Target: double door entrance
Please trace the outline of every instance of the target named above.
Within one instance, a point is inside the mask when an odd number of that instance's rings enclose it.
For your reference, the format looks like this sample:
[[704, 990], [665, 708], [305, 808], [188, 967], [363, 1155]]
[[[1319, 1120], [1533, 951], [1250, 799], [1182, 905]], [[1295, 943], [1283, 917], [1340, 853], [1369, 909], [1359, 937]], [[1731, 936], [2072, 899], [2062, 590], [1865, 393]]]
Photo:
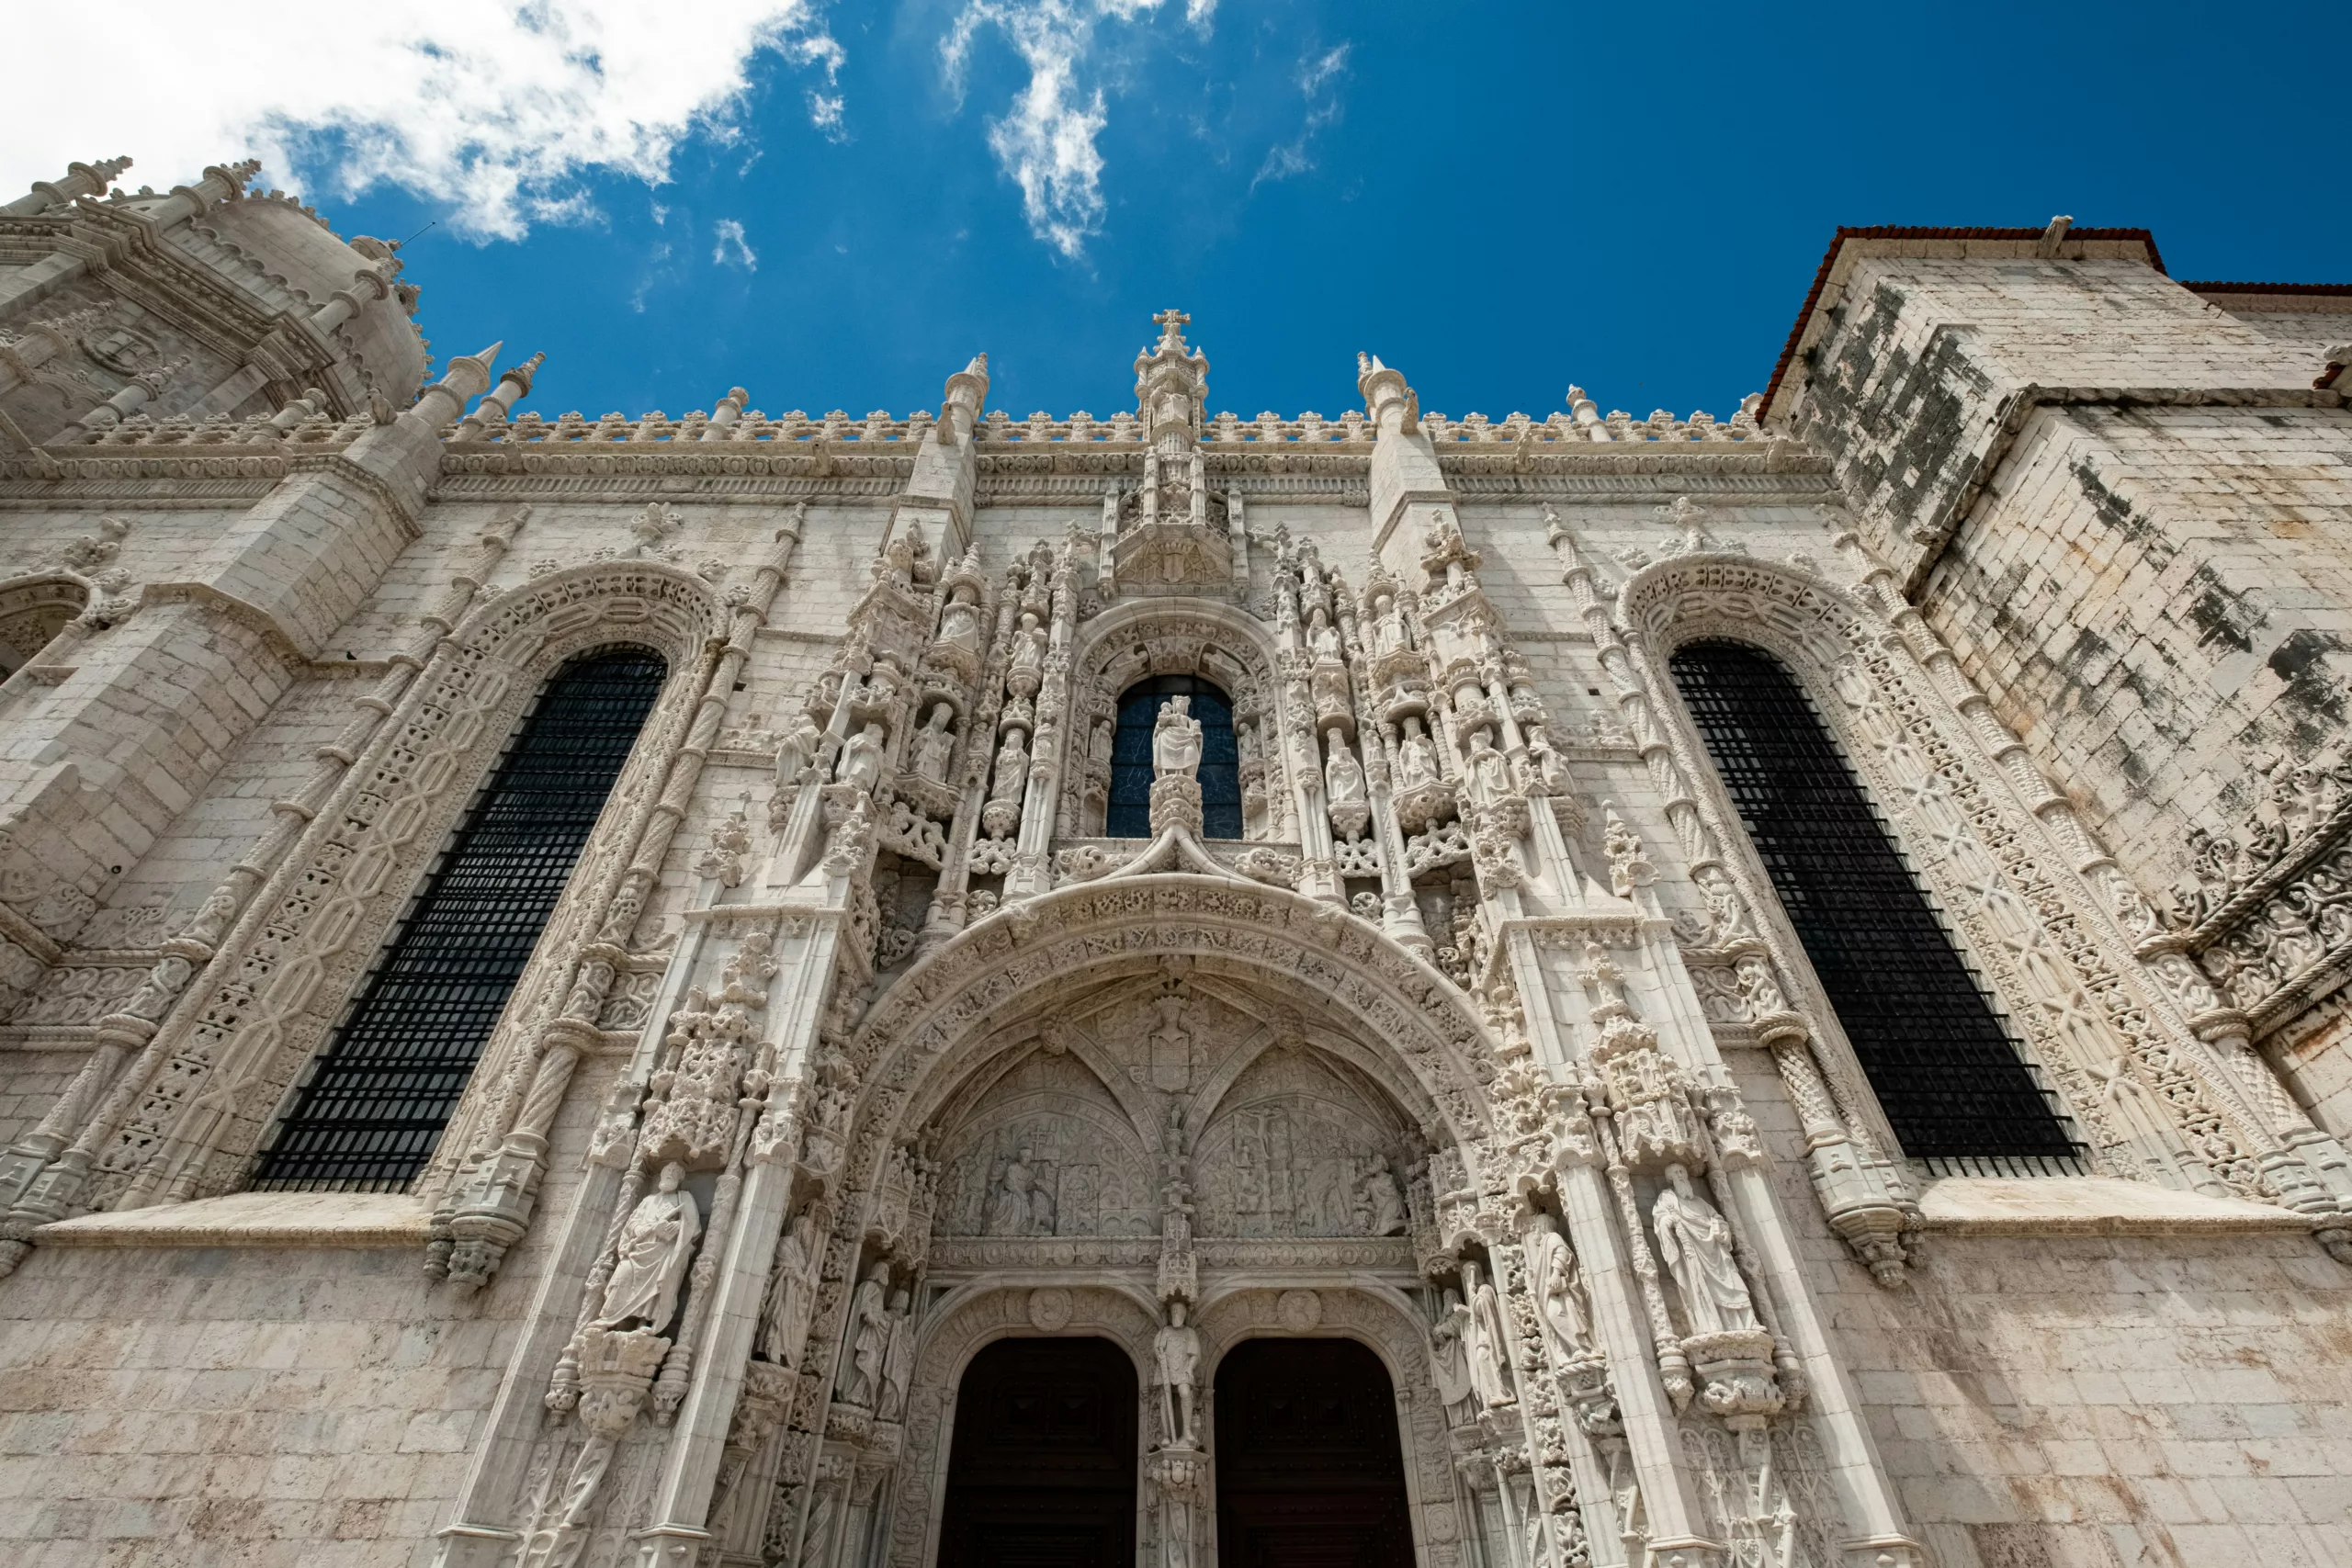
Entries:
[[[938, 1568], [1134, 1568], [1137, 1561], [1138, 1372], [1125, 1352], [1106, 1339], [1002, 1339], [982, 1350], [966, 1371], [957, 1400]], [[1216, 1368], [1213, 1405], [1217, 1562], [1221, 1568], [1410, 1568], [1413, 1561], [1394, 1390], [1385, 1368], [1367, 1348], [1346, 1339], [1257, 1339], [1236, 1346]]]

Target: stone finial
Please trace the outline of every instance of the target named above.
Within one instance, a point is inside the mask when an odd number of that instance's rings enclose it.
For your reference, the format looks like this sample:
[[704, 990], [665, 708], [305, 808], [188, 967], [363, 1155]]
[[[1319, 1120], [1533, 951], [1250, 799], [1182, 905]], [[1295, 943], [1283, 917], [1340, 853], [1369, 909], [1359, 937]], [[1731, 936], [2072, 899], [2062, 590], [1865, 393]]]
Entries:
[[127, 157], [102, 160], [94, 165], [77, 162], [71, 164], [67, 174], [58, 182], [35, 182], [27, 196], [0, 207], [0, 216], [35, 216], [54, 207], [69, 206], [76, 197], [99, 196], [132, 161]]
[[1418, 398], [1400, 372], [1385, 366], [1378, 356], [1359, 353], [1359, 390], [1364, 400], [1366, 411], [1378, 436], [1419, 434], [1419, 417]]
[[954, 446], [968, 434], [982, 414], [989, 384], [987, 353], [980, 352], [970, 360], [965, 369], [947, 378], [940, 417], [935, 428], [938, 443], [944, 446]]
[[2068, 215], [2056, 215], [2051, 219], [2038, 243], [2037, 254], [2041, 258], [2053, 259], [2059, 256], [2061, 245], [2074, 222]]
[[1193, 320], [1187, 313], [1171, 308], [1156, 313], [1151, 319], [1162, 329], [1158, 347], [1161, 352], [1170, 351], [1180, 354], [1186, 352], [1187, 346], [1182, 336], [1182, 328]]

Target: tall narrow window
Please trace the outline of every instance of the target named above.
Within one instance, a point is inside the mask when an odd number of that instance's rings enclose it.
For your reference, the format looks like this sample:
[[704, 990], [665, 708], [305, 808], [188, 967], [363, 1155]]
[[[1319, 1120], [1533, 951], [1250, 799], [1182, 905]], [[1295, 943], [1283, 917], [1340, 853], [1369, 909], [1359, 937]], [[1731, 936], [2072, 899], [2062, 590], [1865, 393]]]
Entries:
[[1105, 831], [1109, 837], [1140, 838], [1149, 836], [1149, 795], [1153, 774], [1151, 739], [1162, 704], [1174, 695], [1190, 698], [1189, 711], [1203, 726], [1203, 752], [1197, 774], [1202, 789], [1204, 833], [1211, 839], [1240, 839], [1243, 833], [1238, 757], [1230, 702], [1222, 689], [1194, 675], [1169, 675], [1148, 679], [1128, 688], [1119, 700]]
[[2077, 1152], [2050, 1097], [2036, 1084], [1819, 717], [1789, 672], [1766, 653], [1738, 643], [1711, 641], [1689, 645], [1672, 656], [1669, 668], [1789, 918], [1905, 1154], [1922, 1159], [1972, 1156], [2067, 1156]]
[[611, 649], [574, 659], [553, 676], [369, 975], [346, 1021], [325, 1051], [260, 1163], [255, 1188], [398, 1191], [421, 1169], [459, 1099], [476, 1059], [525, 966], [651, 706], [666, 672], [660, 656], [634, 648]]

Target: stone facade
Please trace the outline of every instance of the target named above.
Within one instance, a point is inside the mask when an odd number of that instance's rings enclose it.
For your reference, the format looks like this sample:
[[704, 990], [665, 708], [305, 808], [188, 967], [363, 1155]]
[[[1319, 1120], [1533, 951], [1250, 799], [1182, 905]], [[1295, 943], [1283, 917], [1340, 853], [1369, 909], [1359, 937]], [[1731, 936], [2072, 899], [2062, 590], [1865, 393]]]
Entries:
[[[739, 389], [685, 418], [518, 412], [539, 362], [460, 355], [432, 380], [398, 257], [220, 169], [167, 195], [110, 193], [110, 162], [0, 207], [0, 1535], [21, 1563], [920, 1568], [934, 1555], [961, 1370], [999, 1337], [1092, 1334], [1127, 1348], [1142, 1387], [1137, 1550], [1159, 1568], [1215, 1562], [1214, 1368], [1245, 1337], [1344, 1335], [1372, 1348], [1394, 1381], [1415, 1550], [1427, 1568], [2052, 1568], [2349, 1561], [2352, 1119], [2352, 766], [2344, 750], [2352, 513], [2352, 290], [2174, 283], [2140, 231], [1841, 231], [1769, 390], [1730, 415], [1442, 415], [1373, 357], [1340, 417], [1212, 414], [1206, 360], [1171, 310], [1136, 361], [1136, 406], [1102, 418], [990, 412], [985, 355], [948, 378], [936, 412], [767, 416]], [[430, 1161], [401, 1191], [257, 1190], [254, 1162], [548, 676], [614, 644], [660, 654], [668, 680]], [[2067, 1161], [1906, 1159], [1667, 671], [1678, 647], [1726, 637], [1770, 652], [1804, 689], [2081, 1148]], [[1148, 835], [1111, 837], [1122, 694], [1151, 677], [1198, 677], [1230, 700], [1241, 835], [1209, 836], [1200, 724], [1171, 700], [1149, 739]]]

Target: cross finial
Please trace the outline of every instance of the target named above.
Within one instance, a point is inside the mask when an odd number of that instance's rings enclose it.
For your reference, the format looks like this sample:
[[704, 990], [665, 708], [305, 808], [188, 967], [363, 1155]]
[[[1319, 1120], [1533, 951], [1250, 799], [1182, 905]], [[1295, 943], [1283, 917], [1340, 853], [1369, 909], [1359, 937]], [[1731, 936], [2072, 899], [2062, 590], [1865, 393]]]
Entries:
[[1156, 314], [1152, 320], [1162, 327], [1162, 344], [1182, 344], [1181, 329], [1192, 321], [1189, 314], [1174, 309], [1169, 309]]

